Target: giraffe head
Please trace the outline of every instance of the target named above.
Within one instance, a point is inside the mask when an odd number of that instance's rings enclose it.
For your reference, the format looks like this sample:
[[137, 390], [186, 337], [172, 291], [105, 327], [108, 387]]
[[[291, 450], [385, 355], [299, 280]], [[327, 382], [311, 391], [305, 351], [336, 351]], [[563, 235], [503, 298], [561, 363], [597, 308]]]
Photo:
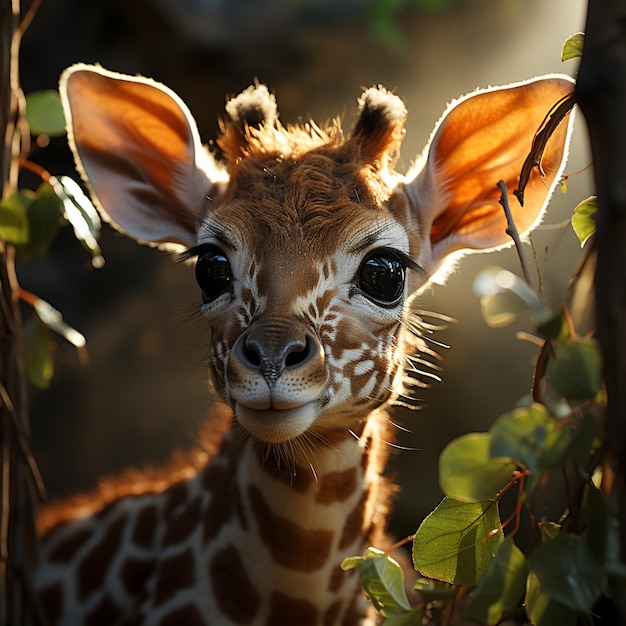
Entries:
[[[499, 205], [499, 179], [515, 189], [519, 171], [535, 134], [552, 105], [573, 89], [570, 79], [559, 76], [478, 92], [453, 104], [440, 121], [422, 158], [405, 176], [394, 170], [404, 133], [406, 107], [398, 97], [379, 87], [366, 90], [359, 100], [356, 124], [345, 137], [338, 122], [285, 126], [278, 121], [276, 101], [263, 85], [255, 85], [229, 101], [218, 141], [220, 160], [203, 148], [191, 113], [174, 93], [153, 81], [111, 73], [98, 67], [79, 65], [64, 72], [60, 87], [76, 162], [104, 215], [121, 230], [143, 243], [185, 246], [184, 257], [196, 260], [195, 272], [202, 295], [201, 310], [211, 330], [210, 371], [217, 390], [232, 408], [240, 425], [256, 440], [269, 444], [293, 443], [303, 436], [323, 436], [324, 430], [352, 428], [396, 393], [410, 334], [408, 297], [420, 289], [454, 252], [498, 247], [507, 243], [505, 218]], [[535, 169], [526, 190], [524, 208], [511, 198], [519, 231], [528, 231], [538, 220], [562, 169], [569, 133], [569, 125], [562, 125], [551, 138], [539, 169]]]

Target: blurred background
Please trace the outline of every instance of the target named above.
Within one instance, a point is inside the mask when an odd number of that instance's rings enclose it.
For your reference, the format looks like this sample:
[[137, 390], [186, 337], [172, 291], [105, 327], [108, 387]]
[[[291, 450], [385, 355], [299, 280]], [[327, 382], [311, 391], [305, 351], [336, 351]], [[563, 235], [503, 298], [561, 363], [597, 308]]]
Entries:
[[[584, 29], [585, 0], [156, 0], [45, 0], [23, 42], [21, 64], [24, 91], [55, 88], [60, 71], [74, 62], [96, 62], [115, 71], [149, 76], [168, 85], [181, 96], [196, 117], [204, 142], [214, 139], [226, 96], [237, 93], [257, 78], [275, 91], [283, 123], [343, 115], [346, 130], [352, 123], [356, 100], [363, 87], [380, 84], [396, 91], [407, 103], [409, 115], [399, 170], [404, 171], [426, 143], [433, 127], [449, 101], [478, 87], [508, 83], [551, 72], [576, 73], [576, 62], [560, 63], [561, 44], [569, 35]], [[35, 452], [51, 497], [91, 488], [99, 478], [132, 466], [163, 464], [174, 449], [190, 447], [206, 416], [211, 397], [205, 386], [205, 332], [202, 320], [193, 315], [200, 302], [192, 271], [161, 252], [134, 244], [106, 227], [101, 242], [106, 265], [98, 271], [66, 227], [44, 261], [22, 263], [18, 268], [21, 284], [62, 311], [67, 321], [86, 336], [90, 364], [81, 366], [73, 348], [58, 341], [55, 376], [49, 390], [31, 393], [31, 414]], [[447, 442], [465, 432], [485, 429], [529, 391], [536, 346], [515, 339], [516, 330], [531, 330], [525, 320], [505, 329], [488, 329], [480, 317], [479, 302], [470, 289], [476, 273], [486, 264], [518, 269], [515, 253], [510, 250], [465, 258], [445, 286], [428, 289], [419, 299], [422, 307], [457, 319], [435, 337], [450, 348], [440, 350], [443, 381], [419, 392], [421, 411], [396, 410], [392, 417], [409, 432], [398, 431], [399, 448], [392, 457], [402, 489], [393, 521], [393, 532], [399, 536], [411, 534], [442, 497], [437, 484], [437, 457]], [[548, 303], [558, 307], [581, 250], [567, 222], [574, 206], [591, 193], [591, 173], [587, 171], [569, 178], [566, 195], [557, 190], [543, 226], [532, 237]], [[33, 157], [53, 174], [73, 174], [73, 161], [62, 137]], [[583, 120], [579, 114], [567, 172], [574, 173], [590, 165]]]

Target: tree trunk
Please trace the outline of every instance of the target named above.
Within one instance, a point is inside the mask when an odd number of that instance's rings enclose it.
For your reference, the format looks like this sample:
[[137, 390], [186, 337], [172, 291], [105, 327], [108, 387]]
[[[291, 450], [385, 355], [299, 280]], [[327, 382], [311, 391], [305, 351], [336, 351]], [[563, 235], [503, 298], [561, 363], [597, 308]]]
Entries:
[[[626, 565], [626, 113], [626, 3], [622, 0], [589, 0], [583, 56], [581, 61], [576, 91], [577, 101], [586, 119], [589, 132], [598, 202], [597, 229], [595, 240], [597, 263], [595, 282], [597, 317], [597, 335], [603, 353], [605, 378], [608, 398], [605, 451], [608, 463], [615, 475], [612, 494], [619, 507], [620, 562]], [[619, 605], [619, 624], [626, 624], [626, 601], [620, 591], [614, 598]]]

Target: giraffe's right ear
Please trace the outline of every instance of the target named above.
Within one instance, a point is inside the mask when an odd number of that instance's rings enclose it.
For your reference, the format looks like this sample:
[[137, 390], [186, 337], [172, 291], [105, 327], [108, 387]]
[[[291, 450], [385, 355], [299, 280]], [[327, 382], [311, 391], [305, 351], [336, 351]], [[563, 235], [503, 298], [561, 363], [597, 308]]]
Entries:
[[206, 212], [208, 197], [215, 192], [214, 185], [227, 178], [224, 172], [220, 172], [211, 157], [201, 145], [195, 122], [186, 106], [173, 92], [158, 83], [142, 78], [125, 76], [105, 70], [97, 66], [77, 65], [66, 69], [60, 80], [60, 91], [67, 122], [69, 142], [79, 170], [92, 190], [94, 198], [107, 219], [128, 235], [140, 241], [154, 244], [173, 243], [188, 246], [195, 243], [199, 225]]
[[501, 192], [497, 184], [502, 179], [508, 186], [509, 204], [519, 232], [526, 233], [537, 224], [563, 169], [572, 125], [571, 117], [559, 125], [548, 142], [539, 167], [533, 168], [525, 192], [525, 201], [522, 207], [513, 195], [523, 163], [533, 144], [534, 139], [552, 108], [573, 92], [573, 82], [568, 76], [552, 75], [546, 77], [477, 92], [454, 103], [444, 115], [431, 139], [423, 169], [413, 179], [409, 173], [406, 189], [415, 222], [415, 231], [419, 240], [419, 261], [430, 274], [436, 270], [450, 253], [462, 250], [485, 250], [510, 243], [505, 215], [499, 203]]

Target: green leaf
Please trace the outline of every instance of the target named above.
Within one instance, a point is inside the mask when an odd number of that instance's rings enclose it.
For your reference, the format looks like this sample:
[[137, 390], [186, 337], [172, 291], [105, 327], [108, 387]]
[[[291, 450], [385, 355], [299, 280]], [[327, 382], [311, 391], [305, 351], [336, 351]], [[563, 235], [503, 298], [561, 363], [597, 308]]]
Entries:
[[61, 205], [52, 188], [48, 183], [43, 182], [36, 192], [28, 190], [20, 191], [5, 199], [0, 202], [0, 237], [16, 246], [18, 253], [22, 258], [39, 257], [43, 256], [57, 233], [59, 226]]
[[41, 91], [34, 92], [26, 96], [26, 118], [32, 134], [37, 135], [59, 136], [65, 134], [66, 130], [65, 118], [59, 94], [56, 90]]
[[525, 605], [528, 618], [533, 626], [575, 626], [578, 621], [578, 616], [576, 612], [550, 597], [545, 591], [541, 583], [538, 578], [533, 572], [529, 572], [527, 583], [525, 599]]
[[[379, 613], [384, 617], [391, 617], [412, 611], [407, 597], [404, 584], [404, 575], [400, 566], [393, 558], [381, 551], [374, 548], [368, 548], [362, 557], [349, 557], [343, 561], [342, 566], [344, 570], [357, 568], [363, 590]], [[397, 622], [401, 624], [405, 622]]]
[[[490, 430], [491, 439], [490, 454], [495, 457], [509, 456], [521, 463], [533, 473], [537, 473], [541, 469], [551, 469], [552, 465], [546, 467], [545, 459], [548, 452], [553, 452], [549, 459], [555, 459], [554, 448], [565, 450], [570, 442], [567, 429], [560, 428], [558, 422], [550, 414], [544, 406], [534, 402], [530, 407], [521, 407], [500, 417], [492, 426]], [[561, 457], [557, 457], [556, 464], [560, 461]]]
[[574, 454], [587, 456], [590, 452], [599, 446], [599, 420], [591, 410], [587, 410], [580, 416], [573, 417], [564, 422], [559, 421], [555, 427], [560, 429], [561, 436], [554, 446], [547, 448], [542, 455], [541, 462], [542, 469], [555, 469], [564, 465], [567, 460]]
[[497, 267], [488, 267], [477, 275], [473, 285], [474, 292], [480, 297], [481, 311], [485, 322], [492, 327], [500, 327], [511, 323], [520, 313], [528, 312], [536, 322], [541, 324], [549, 321], [553, 316], [553, 312], [543, 304], [538, 294], [529, 287], [526, 282], [510, 271]]
[[587, 539], [588, 546], [591, 553], [602, 559], [606, 552], [607, 540], [609, 535], [610, 523], [608, 504], [603, 493], [593, 486], [587, 485], [584, 495], [582, 509], [581, 520], [587, 529], [585, 535]]
[[0, 237], [7, 242], [14, 245], [24, 244], [28, 243], [30, 232], [28, 217], [27, 213], [28, 207], [34, 198], [34, 193], [30, 191], [19, 191], [5, 198], [0, 201]]
[[25, 367], [28, 378], [32, 385], [39, 389], [48, 389], [54, 370], [54, 344], [50, 331], [35, 314], [28, 322], [24, 324], [23, 331], [23, 342]]
[[520, 315], [529, 311], [527, 304], [517, 293], [510, 292], [500, 292], [484, 296], [480, 301], [482, 318], [489, 327], [496, 328], [504, 327], [512, 323]]
[[557, 341], [564, 341], [569, 337], [570, 333], [569, 325], [566, 317], [563, 311], [560, 311], [557, 315], [547, 322], [537, 326], [537, 331], [542, 337], [551, 339]]
[[539, 528], [541, 535], [541, 541], [545, 542], [557, 537], [561, 529], [560, 525], [544, 518], [539, 521]]
[[51, 182], [58, 197], [62, 200], [66, 218], [72, 224], [76, 237], [92, 255], [92, 262], [95, 267], [102, 267], [104, 261], [98, 241], [101, 230], [101, 220], [96, 209], [77, 183], [66, 175], [59, 178], [52, 178]]
[[595, 397], [603, 387], [602, 360], [599, 346], [594, 339], [579, 338], [559, 343], [559, 347], [556, 358], [551, 362], [548, 370], [550, 383], [553, 388], [564, 397], [570, 400], [582, 400]]
[[581, 249], [590, 237], [595, 233], [596, 229], [597, 200], [597, 196], [591, 196], [579, 204], [574, 210], [571, 220], [572, 227], [579, 240]]
[[555, 538], [539, 545], [528, 558], [529, 569], [537, 578], [541, 585], [541, 590], [552, 599], [575, 611], [585, 613], [589, 612], [606, 588], [606, 573], [597, 556], [593, 554], [589, 548], [586, 536], [563, 532]]
[[451, 598], [455, 595], [457, 590], [454, 586], [444, 582], [427, 578], [418, 578], [414, 586], [414, 590], [419, 593], [423, 601], [427, 603], [437, 601], [447, 600]]
[[457, 500], [478, 502], [495, 499], [500, 492], [511, 480], [512, 474], [517, 468], [515, 462], [506, 454], [499, 458], [494, 458], [490, 455], [491, 437], [488, 433], [470, 433], [454, 440], [444, 448], [439, 458], [439, 480], [442, 491], [448, 496]]
[[575, 33], [569, 37], [563, 44], [561, 60], [566, 61], [582, 56], [584, 43], [584, 33]]
[[29, 224], [29, 237], [28, 242], [18, 247], [18, 253], [24, 258], [41, 258], [46, 254], [60, 227], [62, 204], [49, 183], [44, 182], [39, 187], [27, 208], [27, 216]]
[[424, 615], [423, 609], [419, 608], [415, 608], [408, 612], [386, 618], [382, 624], [382, 626], [422, 626]]
[[503, 536], [497, 503], [492, 501], [472, 503], [461, 502], [450, 498], [444, 498], [438, 506], [421, 524], [415, 536], [413, 544], [413, 560], [415, 569], [424, 576], [455, 584], [475, 586], [503, 540]]
[[528, 569], [524, 555], [511, 541], [504, 541], [497, 550], [495, 557], [488, 565], [476, 588], [470, 593], [464, 615], [474, 620], [491, 625], [498, 624], [504, 614], [518, 606], [524, 594]]

